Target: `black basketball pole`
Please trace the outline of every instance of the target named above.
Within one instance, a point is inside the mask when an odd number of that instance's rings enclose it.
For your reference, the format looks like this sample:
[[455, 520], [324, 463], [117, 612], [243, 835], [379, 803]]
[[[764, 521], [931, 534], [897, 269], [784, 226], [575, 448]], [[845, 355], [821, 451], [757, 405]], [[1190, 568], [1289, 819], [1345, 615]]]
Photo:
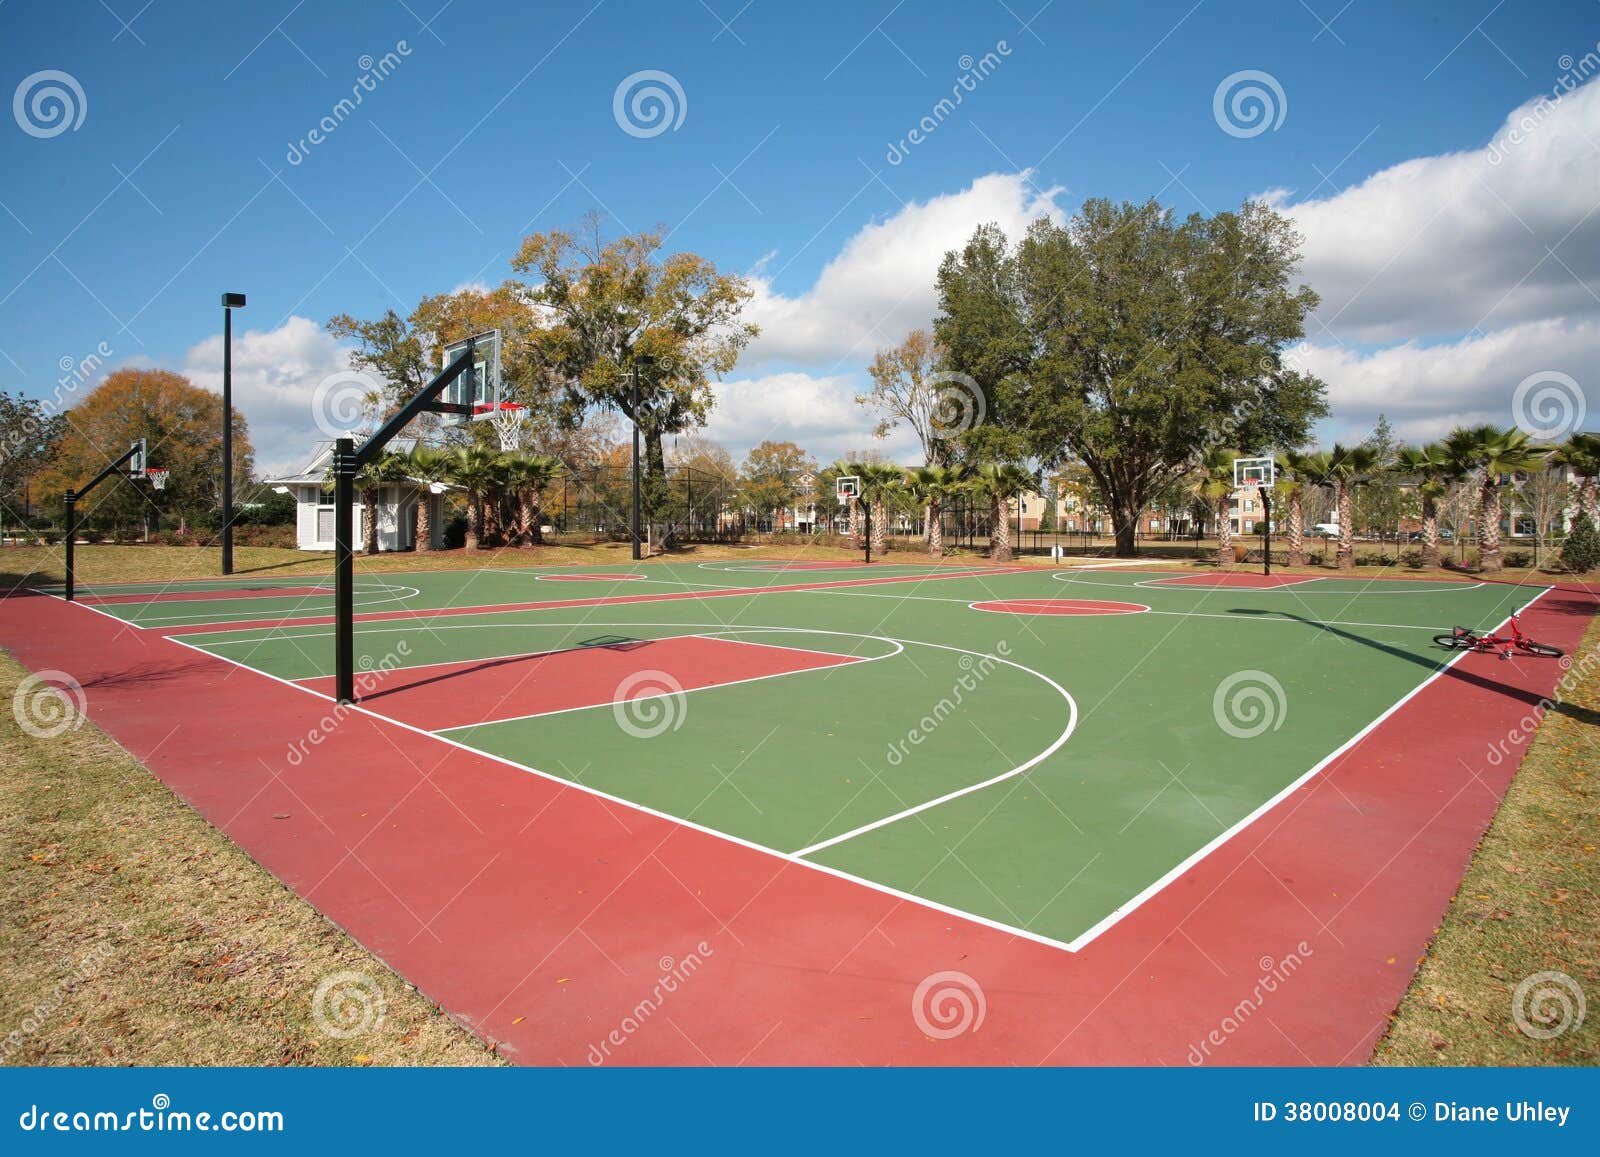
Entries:
[[224, 311], [224, 357], [222, 390], [223, 408], [222, 431], [222, 483], [221, 494], [222, 512], [221, 569], [223, 576], [232, 575], [234, 570], [233, 545], [233, 452], [231, 370], [231, 310], [246, 305], [245, 295], [240, 293], [225, 293], [220, 297]]
[[353, 516], [355, 464], [355, 448], [353, 439], [346, 437], [336, 439], [333, 463], [335, 483], [335, 606], [336, 698], [341, 704], [354, 702], [353, 583]]
[[1264, 533], [1264, 576], [1271, 576], [1271, 544], [1272, 522], [1272, 505], [1268, 486], [1262, 486], [1259, 491], [1263, 504], [1265, 516]]
[[76, 492], [70, 489], [65, 492], [65, 599], [70, 602], [74, 600], [75, 580]]
[[[65, 492], [65, 550], [64, 555], [65, 577], [65, 599], [73, 602], [75, 595], [75, 541], [77, 530], [76, 503], [107, 478], [115, 474], [125, 473], [122, 468], [133, 458], [144, 450], [144, 444], [142, 439], [133, 444], [128, 451], [109, 464], [84, 486], [76, 490], [70, 489]], [[140, 462], [141, 469], [148, 463]]]
[[387, 444], [423, 411], [470, 416], [474, 410], [470, 403], [446, 403], [437, 401], [442, 391], [475, 364], [476, 345], [469, 341], [465, 349], [431, 382], [386, 420], [382, 427], [357, 448], [350, 437], [336, 439], [332, 465], [335, 483], [335, 627], [336, 697], [341, 705], [355, 702], [354, 686], [353, 595], [354, 570], [353, 513], [356, 474], [365, 466], [377, 458]]
[[640, 517], [640, 466], [641, 444], [639, 401], [639, 363], [635, 358], [632, 368], [632, 387], [631, 404], [633, 416], [631, 476], [631, 528], [632, 560], [641, 560]]

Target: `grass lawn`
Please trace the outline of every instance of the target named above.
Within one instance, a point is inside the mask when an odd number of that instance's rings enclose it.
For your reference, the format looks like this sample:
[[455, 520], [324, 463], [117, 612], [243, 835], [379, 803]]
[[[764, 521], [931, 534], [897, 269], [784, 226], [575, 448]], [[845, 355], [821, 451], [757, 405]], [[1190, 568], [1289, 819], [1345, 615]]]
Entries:
[[[1600, 618], [1592, 621], [1561, 692], [1561, 703], [1547, 712], [1525, 759], [1374, 1059], [1380, 1065], [1600, 1065], [1600, 1058], [1600, 824]], [[1526, 979], [1540, 973], [1562, 973], [1583, 992], [1588, 1008], [1581, 1022], [1546, 1040], [1521, 1032], [1512, 1014], [1517, 990]], [[1559, 999], [1540, 1001], [1532, 993], [1565, 991], [1576, 1021], [1575, 997], [1565, 981], [1554, 980], [1555, 988], [1536, 980], [1524, 1005], [1533, 1029], [1547, 1031], [1562, 1023]]]
[[490, 1065], [499, 1063], [492, 1050], [441, 1013], [391, 970], [277, 881], [90, 723], [47, 740], [23, 733], [9, 707], [24, 669], [0, 652], [0, 767], [0, 829], [5, 850], [0, 885], [0, 1025], [4, 1034], [0, 1054], [6, 1064], [203, 1065]]

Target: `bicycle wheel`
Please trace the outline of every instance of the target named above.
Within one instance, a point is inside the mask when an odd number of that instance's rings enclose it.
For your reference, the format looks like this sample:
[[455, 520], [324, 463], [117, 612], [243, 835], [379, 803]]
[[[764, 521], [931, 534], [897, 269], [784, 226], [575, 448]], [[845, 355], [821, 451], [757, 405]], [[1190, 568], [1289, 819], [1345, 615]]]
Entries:
[[1476, 645], [1475, 637], [1469, 635], [1450, 633], [1452, 634], [1442, 634], [1433, 636], [1433, 641], [1446, 649], [1470, 649]]
[[1560, 658], [1565, 654], [1561, 649], [1551, 646], [1526, 640], [1518, 644], [1520, 650], [1533, 655], [1552, 658]]

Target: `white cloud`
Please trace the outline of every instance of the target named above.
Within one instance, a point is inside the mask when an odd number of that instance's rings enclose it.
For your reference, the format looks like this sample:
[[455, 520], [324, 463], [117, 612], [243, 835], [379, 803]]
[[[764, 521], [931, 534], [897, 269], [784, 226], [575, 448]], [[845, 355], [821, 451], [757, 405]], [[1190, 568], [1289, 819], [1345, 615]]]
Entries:
[[849, 374], [821, 377], [796, 372], [718, 383], [714, 388], [718, 399], [704, 434], [728, 447], [738, 458], [762, 440], [793, 441], [823, 465], [850, 452], [878, 451], [900, 462], [913, 463], [921, 457], [917, 441], [908, 429], [881, 440], [872, 437], [873, 417], [854, 401], [865, 375]]
[[1600, 144], [1600, 82], [1591, 82], [1558, 100], [1532, 100], [1510, 113], [1486, 148], [1413, 159], [1381, 171], [1337, 195], [1295, 203], [1280, 189], [1268, 196], [1294, 219], [1305, 236], [1305, 278], [1324, 298], [1309, 336], [1316, 341], [1390, 342], [1491, 330], [1537, 319], [1600, 311]]
[[1515, 422], [1511, 401], [1516, 385], [1532, 374], [1551, 371], [1571, 374], [1588, 392], [1588, 412], [1600, 414], [1600, 394], [1596, 393], [1592, 369], [1600, 344], [1600, 317], [1580, 320], [1553, 319], [1529, 322], [1452, 343], [1429, 345], [1407, 342], [1363, 355], [1331, 346], [1311, 346], [1296, 353], [1295, 361], [1327, 382], [1332, 416], [1324, 427], [1329, 439], [1358, 440], [1369, 432], [1379, 413], [1386, 414], [1402, 437], [1415, 441], [1436, 438], [1456, 424], [1490, 423], [1504, 427]]
[[752, 278], [756, 292], [749, 315], [764, 331], [744, 358], [744, 365], [780, 363], [834, 369], [845, 361], [868, 362], [877, 348], [898, 344], [911, 329], [929, 324], [937, 308], [935, 273], [947, 250], [959, 248], [980, 224], [995, 222], [1012, 238], [1019, 238], [1030, 222], [1045, 214], [1060, 219], [1059, 188], [1040, 190], [1027, 173], [983, 175], [962, 191], [908, 204], [885, 220], [865, 225], [848, 240], [840, 253], [826, 264], [812, 287], [796, 297], [774, 290], [773, 279], [759, 272]]
[[[232, 376], [235, 407], [247, 417], [258, 473], [263, 476], [303, 466], [315, 441], [326, 437], [315, 424], [312, 400], [317, 385], [330, 375], [348, 369], [348, 351], [311, 320], [295, 315], [278, 328], [270, 331], [247, 330], [234, 335]], [[197, 385], [220, 393], [222, 378], [222, 335], [213, 335], [188, 350], [182, 372]]]

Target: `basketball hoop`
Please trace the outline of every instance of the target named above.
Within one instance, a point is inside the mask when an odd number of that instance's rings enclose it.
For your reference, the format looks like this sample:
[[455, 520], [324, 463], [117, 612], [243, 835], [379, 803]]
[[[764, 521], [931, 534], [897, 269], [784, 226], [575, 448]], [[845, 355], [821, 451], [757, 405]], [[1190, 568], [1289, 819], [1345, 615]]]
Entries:
[[858, 498], [860, 493], [860, 476], [840, 476], [836, 481], [836, 497], [841, 504]]
[[497, 434], [502, 452], [516, 451], [521, 447], [523, 429], [527, 415], [526, 407], [513, 402], [503, 402], [495, 406], [491, 406], [480, 416], [491, 424]]
[[171, 468], [154, 467], [146, 467], [143, 474], [148, 480], [154, 490], [162, 492], [165, 488]]

